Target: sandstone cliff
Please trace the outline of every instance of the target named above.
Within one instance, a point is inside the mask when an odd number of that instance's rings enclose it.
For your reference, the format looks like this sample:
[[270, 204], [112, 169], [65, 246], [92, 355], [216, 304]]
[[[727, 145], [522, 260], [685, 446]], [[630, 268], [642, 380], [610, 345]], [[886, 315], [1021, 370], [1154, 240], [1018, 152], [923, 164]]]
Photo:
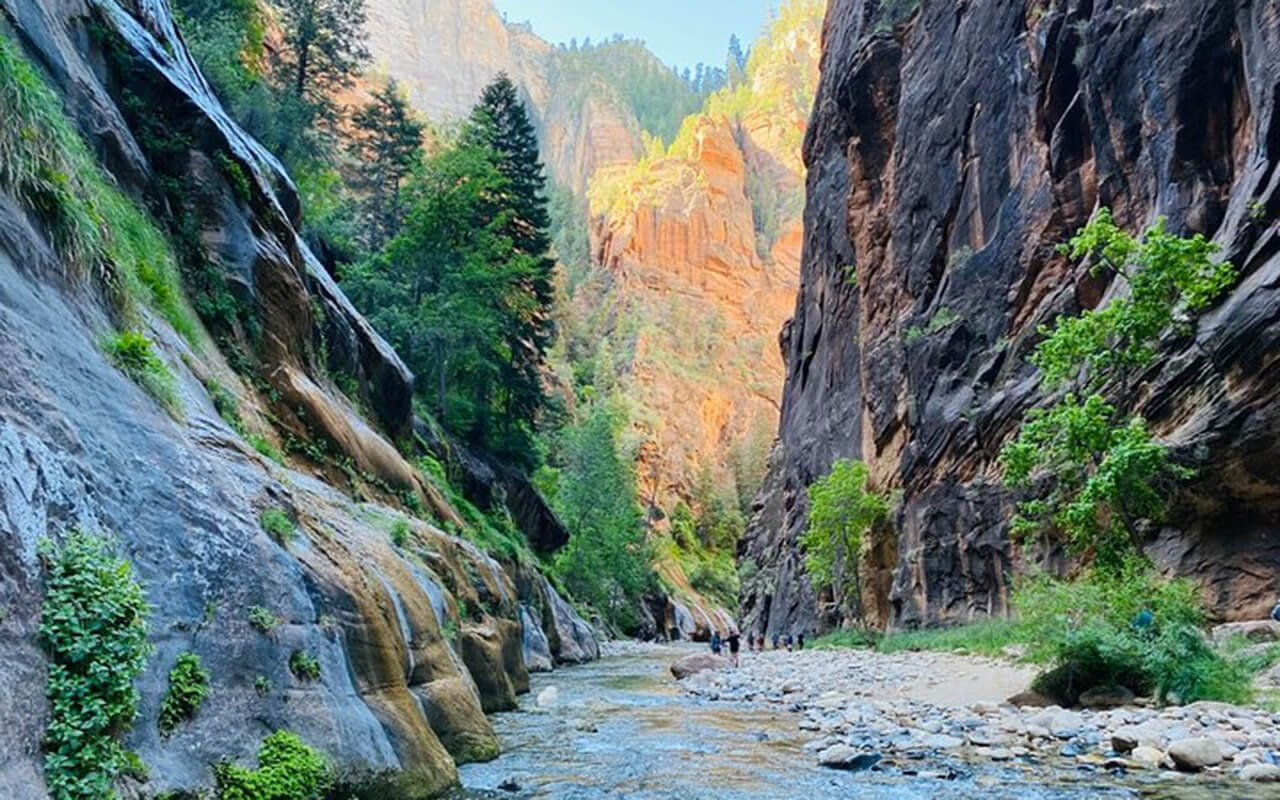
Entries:
[[668, 509], [678, 497], [689, 497], [701, 472], [710, 469], [721, 484], [729, 482], [731, 450], [754, 435], [766, 446], [762, 432], [776, 424], [783, 365], [776, 347], [776, 332], [788, 314], [797, 287], [803, 171], [799, 149], [818, 67], [820, 3], [796, 0], [783, 6], [778, 16], [754, 43], [744, 82], [709, 97], [704, 112], [690, 117], [668, 148], [654, 142], [641, 160], [600, 170], [591, 181], [592, 257], [612, 277], [610, 300], [636, 328], [626, 390], [640, 408], [636, 421], [649, 444], [642, 452], [640, 475], [646, 494], [659, 498]]
[[1127, 403], [1153, 420], [1157, 430], [1198, 473], [1147, 550], [1161, 566], [1200, 579], [1211, 606], [1226, 618], [1259, 616], [1275, 601], [1280, 507], [1276, 355], [1280, 352], [1280, 116], [1280, 6], [1273, 2], [1093, 0], [881, 3], [870, 0], [832, 0], [825, 23], [822, 74], [804, 152], [809, 171], [801, 291], [782, 341], [787, 367], [779, 445], [740, 556], [762, 568], [743, 594], [749, 624], [771, 632], [822, 626], [794, 541], [804, 525], [806, 487], [841, 456], [870, 463], [877, 487], [903, 491], [893, 535], [877, 538], [869, 555], [870, 593], [881, 621], [901, 626], [1005, 613], [1011, 572], [1018, 562], [1006, 532], [1012, 504], [1000, 485], [995, 456], [1035, 397], [1026, 356], [1037, 340], [1036, 327], [1055, 315], [1097, 305], [1108, 289], [1053, 251], [1100, 206], [1110, 206], [1126, 229], [1141, 230], [1162, 214], [1176, 231], [1211, 235], [1243, 273], [1239, 284], [1186, 338], [1167, 340], [1165, 356]]
[[[451, 505], [444, 487], [413, 465], [412, 377], [389, 346], [359, 316], [299, 238], [297, 193], [279, 164], [226, 116], [192, 62], [162, 0], [79, 2], [1, 1], [0, 33], [39, 68], [101, 165], [132, 202], [186, 223], [179, 241], [196, 264], [226, 284], [239, 309], [236, 323], [213, 338], [199, 326], [185, 337], [144, 306], [127, 321], [149, 337], [175, 380], [171, 414], [106, 359], [100, 342], [125, 320], [112, 298], [119, 287], [74, 278], [63, 239], [52, 234], [53, 208], [0, 181], [0, 574], [0, 783], [11, 797], [43, 797], [41, 738], [49, 713], [44, 694], [46, 660], [36, 641], [43, 583], [36, 543], [76, 527], [113, 534], [147, 590], [154, 655], [140, 681], [142, 708], [127, 743], [151, 769], [145, 794], [208, 786], [215, 761], [251, 758], [264, 734], [287, 727], [330, 755], [347, 775], [394, 785], [408, 797], [433, 796], [456, 781], [455, 762], [491, 758], [499, 746], [484, 712], [513, 706], [515, 693], [528, 690], [528, 669], [595, 657], [593, 633], [524, 556], [496, 558], [465, 539], [471, 523]], [[211, 674], [211, 693], [192, 721], [163, 738], [155, 725], [169, 670], [184, 649], [196, 652]], [[267, 535], [259, 515], [268, 510], [287, 516], [299, 532], [293, 541]], [[320, 679], [303, 681], [288, 666], [295, 649], [314, 655]], [[265, 635], [248, 622], [251, 606], [267, 608], [281, 624]], [[534, 494], [520, 501], [532, 526], [554, 527]], [[341, 372], [357, 382], [356, 397], [347, 398], [330, 377]], [[44, 130], [7, 128], [1, 135], [39, 142]], [[291, 445], [273, 461], [271, 443]], [[74, 195], [74, 180], [52, 175]]]

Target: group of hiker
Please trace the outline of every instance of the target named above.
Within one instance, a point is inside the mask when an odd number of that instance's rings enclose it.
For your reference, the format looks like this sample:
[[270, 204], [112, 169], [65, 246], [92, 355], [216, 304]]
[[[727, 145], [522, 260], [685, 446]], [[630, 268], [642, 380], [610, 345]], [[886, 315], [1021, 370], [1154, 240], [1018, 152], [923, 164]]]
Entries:
[[[738, 663], [742, 634], [733, 630], [728, 636], [722, 637], [719, 631], [713, 631], [710, 641], [710, 647], [713, 653], [718, 655], [727, 648], [730, 658], [736, 667]], [[772, 650], [778, 650], [784, 648], [788, 651], [795, 649], [803, 650], [805, 642], [805, 635], [801, 633], [794, 637], [790, 633], [783, 635], [774, 632], [772, 639]], [[749, 650], [753, 652], [764, 652], [766, 648], [766, 641], [764, 633], [753, 635], [748, 633], [746, 637]]]

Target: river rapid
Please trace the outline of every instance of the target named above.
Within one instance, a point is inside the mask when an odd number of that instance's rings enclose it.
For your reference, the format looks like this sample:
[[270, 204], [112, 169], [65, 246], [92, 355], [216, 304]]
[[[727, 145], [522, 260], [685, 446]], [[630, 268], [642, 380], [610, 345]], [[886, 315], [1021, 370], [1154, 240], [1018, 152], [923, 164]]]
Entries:
[[522, 698], [519, 710], [496, 715], [493, 720], [502, 744], [502, 756], [489, 763], [464, 765], [460, 770], [463, 787], [453, 798], [553, 798], [557, 800], [864, 800], [946, 800], [964, 798], [1010, 798], [1016, 800], [1164, 797], [1194, 798], [1262, 796], [1220, 793], [1220, 788], [1137, 782], [1118, 774], [1037, 763], [982, 764], [939, 754], [916, 761], [887, 761], [862, 772], [837, 771], [818, 766], [813, 750], [804, 748], [813, 735], [797, 728], [798, 717], [783, 704], [728, 702], [699, 698], [683, 690], [667, 670], [672, 661], [695, 650], [690, 646], [629, 648], [591, 664], [534, 676], [532, 691]]

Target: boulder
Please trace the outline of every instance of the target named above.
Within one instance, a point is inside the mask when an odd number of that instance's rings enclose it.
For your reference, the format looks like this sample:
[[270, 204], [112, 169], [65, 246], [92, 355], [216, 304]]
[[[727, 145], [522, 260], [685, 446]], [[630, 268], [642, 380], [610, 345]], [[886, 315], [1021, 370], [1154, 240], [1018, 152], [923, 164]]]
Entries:
[[1152, 767], [1160, 765], [1165, 760], [1166, 756], [1164, 752], [1160, 749], [1141, 745], [1130, 751], [1130, 759], [1136, 763]]
[[1280, 783], [1280, 766], [1268, 763], [1260, 763], [1246, 766], [1239, 772], [1241, 779], [1257, 783]]
[[529, 672], [548, 672], [554, 670], [554, 664], [548, 639], [530, 608], [526, 604], [521, 604], [519, 610], [522, 638], [522, 654], [525, 665]]
[[494, 625], [467, 627], [460, 636], [461, 656], [479, 691], [482, 707], [485, 713], [516, 709], [516, 689], [505, 668], [504, 657], [504, 638]]
[[882, 759], [879, 754], [861, 752], [851, 746], [843, 744], [837, 744], [819, 753], [818, 761], [820, 765], [828, 768], [855, 771], [870, 769]]
[[1267, 642], [1280, 641], [1280, 623], [1270, 619], [1228, 623], [1216, 626], [1212, 630], [1212, 639], [1215, 645], [1220, 645], [1233, 638], [1242, 637], [1253, 642]]
[[1216, 766], [1222, 763], [1222, 752], [1220, 746], [1215, 740], [1203, 737], [1178, 740], [1170, 746], [1168, 752], [1169, 757], [1180, 771], [1197, 772], [1209, 767]]
[[1134, 693], [1124, 686], [1104, 686], [1091, 688], [1080, 695], [1079, 704], [1085, 708], [1096, 709], [1114, 708], [1133, 704], [1135, 697]]
[[681, 680], [696, 675], [705, 671], [726, 669], [731, 666], [731, 662], [726, 658], [710, 653], [696, 653], [681, 658], [671, 665], [670, 670], [676, 679]]

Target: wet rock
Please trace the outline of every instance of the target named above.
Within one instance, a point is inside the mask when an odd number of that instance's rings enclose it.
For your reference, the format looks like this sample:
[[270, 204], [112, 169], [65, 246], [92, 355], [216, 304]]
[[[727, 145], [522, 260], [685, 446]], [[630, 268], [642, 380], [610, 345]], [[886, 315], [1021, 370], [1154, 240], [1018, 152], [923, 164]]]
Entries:
[[1244, 780], [1259, 783], [1280, 783], [1280, 766], [1268, 763], [1246, 765], [1240, 772], [1240, 777]]
[[535, 699], [536, 706], [541, 709], [549, 709], [559, 704], [559, 691], [557, 687], [553, 686], [549, 686], [540, 691]]
[[1194, 738], [1182, 739], [1171, 744], [1168, 750], [1168, 756], [1179, 770], [1194, 772], [1223, 763], [1222, 752], [1217, 742], [1211, 738]]
[[1130, 752], [1130, 756], [1133, 761], [1137, 763], [1152, 767], [1162, 764], [1166, 758], [1166, 754], [1160, 749], [1143, 745], [1139, 745]]
[[1268, 619], [1227, 623], [1216, 626], [1212, 629], [1211, 637], [1215, 645], [1221, 645], [1236, 637], [1242, 637], [1254, 642], [1273, 642], [1280, 641], [1280, 622]]
[[706, 671], [728, 669], [732, 663], [726, 658], [710, 653], [697, 653], [683, 657], [672, 664], [669, 670], [677, 680], [682, 680]]
[[830, 768], [852, 771], [861, 771], [869, 769], [881, 760], [881, 754], [861, 752], [847, 745], [840, 744], [829, 748], [818, 754], [818, 763], [822, 766]]
[[497, 789], [508, 792], [518, 792], [522, 788], [520, 782], [513, 776], [509, 776], [498, 784]]

